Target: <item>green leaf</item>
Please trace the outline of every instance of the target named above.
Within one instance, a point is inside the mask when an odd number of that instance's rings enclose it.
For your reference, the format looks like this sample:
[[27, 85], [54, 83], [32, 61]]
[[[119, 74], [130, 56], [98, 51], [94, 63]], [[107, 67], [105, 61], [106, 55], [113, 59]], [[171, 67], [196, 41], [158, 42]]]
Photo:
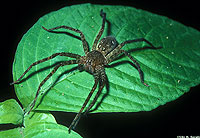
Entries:
[[30, 113], [30, 115], [26, 115], [25, 118], [25, 125], [24, 123], [25, 127], [33, 126], [31, 125], [36, 124], [39, 122], [45, 122], [56, 123], [56, 121], [53, 115], [47, 112], [45, 113], [35, 112], [37, 113]]
[[37, 113], [33, 113], [25, 117], [25, 122], [24, 137], [27, 138], [34, 138], [32, 137], [39, 138], [37, 137], [53, 138], [57, 137], [64, 138], [80, 138], [82, 137], [73, 131], [69, 134], [68, 132], [68, 128], [64, 126], [57, 124], [54, 117], [49, 113], [43, 113], [35, 112]]
[[35, 137], [36, 138], [40, 137], [51, 138], [59, 137], [62, 138], [80, 138], [82, 137], [73, 131], [69, 134], [68, 132], [68, 128], [65, 127], [61, 125], [55, 123], [49, 122], [37, 122], [37, 124], [35, 124], [31, 127], [26, 129], [25, 132], [26, 133], [25, 138]]
[[0, 124], [7, 124], [11, 123], [15, 125], [22, 124], [23, 122], [23, 115], [24, 113], [20, 106], [16, 101], [17, 100], [11, 99], [0, 103]]
[[22, 128], [18, 127], [18, 128], [11, 129], [4, 131], [0, 131], [0, 137], [5, 138], [24, 138], [22, 135]]
[[[50, 113], [46, 112], [47, 113], [38, 112], [30, 113], [29, 115], [23, 116], [23, 111], [15, 100], [11, 99], [12, 100], [8, 100], [2, 103], [0, 103], [0, 111], [2, 111], [3, 111], [3, 114], [0, 112], [0, 123], [7, 123], [20, 124], [15, 122], [17, 122], [18, 121], [14, 121], [18, 118], [20, 118], [16, 115], [21, 109], [22, 113], [21, 120], [23, 120], [23, 122], [22, 122], [20, 121], [21, 124], [23, 123], [24, 127], [21, 125], [22, 127], [18, 127], [16, 128], [3, 131], [0, 131], [0, 137], [7, 138], [11, 137], [14, 138], [36, 138], [40, 137], [51, 138], [59, 137], [66, 138], [80, 138], [82, 137], [73, 131], [69, 134], [68, 132], [68, 128], [64, 126], [57, 124], [57, 123], [54, 117]], [[5, 113], [7, 113], [8, 118], [5, 118]], [[12, 118], [11, 119], [10, 114], [12, 114]]]
[[[64, 8], [41, 17], [23, 37], [18, 46], [13, 65], [13, 77], [16, 81], [28, 67], [34, 62], [47, 57], [57, 52], [69, 52], [84, 55], [82, 44], [80, 40], [73, 36], [79, 36], [78, 34], [64, 29], [60, 29], [61, 33], [50, 33], [41, 28], [43, 27], [50, 28], [62, 25], [66, 25], [81, 30], [84, 34], [91, 48], [97, 34], [101, 27], [102, 19], [100, 16], [100, 11], [102, 8], [107, 15], [107, 23], [102, 37], [109, 35], [115, 36], [118, 42], [140, 38], [145, 38], [157, 47], [162, 46], [162, 49], [148, 49], [146, 43], [133, 43], [125, 45], [123, 49], [129, 51], [134, 58], [138, 61], [144, 74], [144, 81], [151, 87], [146, 87], [140, 82], [139, 73], [130, 63], [130, 59], [125, 56], [121, 56], [111, 64], [112, 66], [106, 69], [107, 76], [109, 81], [109, 89], [104, 88], [95, 106], [100, 102], [100, 106], [93, 112], [127, 112], [148, 111], [153, 109], [168, 102], [176, 99], [185, 93], [189, 91], [190, 87], [198, 85], [200, 81], [200, 32], [194, 29], [181, 24], [168, 18], [130, 7], [118, 6], [110, 6], [83, 4]], [[59, 111], [78, 112], [90, 91], [94, 82], [93, 76], [84, 71], [75, 70], [77, 65], [69, 65], [61, 68], [44, 84], [40, 92], [43, 95], [39, 95], [35, 108], [37, 110], [50, 110]], [[64, 57], [57, 57], [57, 58], [35, 66], [29, 71], [20, 84], [15, 85], [16, 93], [23, 105], [27, 107], [34, 98], [40, 82], [48, 75], [55, 65], [62, 61], [70, 60], [70, 58]], [[74, 35], [70, 35], [61, 32], [68, 32]]]

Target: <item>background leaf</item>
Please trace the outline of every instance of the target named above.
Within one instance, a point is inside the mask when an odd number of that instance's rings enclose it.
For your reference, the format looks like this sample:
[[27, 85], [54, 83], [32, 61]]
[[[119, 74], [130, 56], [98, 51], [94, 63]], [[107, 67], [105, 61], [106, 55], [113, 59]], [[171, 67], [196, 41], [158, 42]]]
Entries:
[[23, 138], [21, 132], [22, 132], [22, 128], [18, 127], [18, 128], [11, 129], [3, 131], [0, 131], [0, 136], [6, 138]]
[[80, 138], [82, 137], [73, 131], [69, 134], [68, 132], [68, 128], [64, 126], [57, 124], [57, 123], [54, 117], [49, 113], [41, 113], [37, 112], [32, 114], [31, 114], [25, 117], [25, 122], [24, 137], [26, 138], [39, 137], [56, 138], [54, 137], [63, 138]]
[[[136, 69], [130, 63], [128, 58], [124, 56], [120, 56], [106, 71], [109, 81], [109, 89], [104, 89], [98, 100], [101, 104], [95, 112], [125, 112], [148, 111], [175, 99], [187, 92], [189, 88], [198, 85], [200, 81], [200, 51], [199, 47], [200, 43], [200, 33], [192, 28], [183, 25], [170, 19], [141, 10], [128, 7], [116, 6], [108, 6], [84, 4], [64, 8], [46, 15], [39, 20], [23, 37], [18, 46], [13, 67], [13, 74], [14, 80], [17, 80], [20, 76], [28, 67], [32, 63], [40, 59], [47, 57], [56, 52], [70, 52], [84, 55], [81, 41], [71, 35], [64, 33], [49, 33], [42, 29], [41, 26], [48, 28], [64, 25], [70, 26], [81, 30], [85, 35], [88, 42], [91, 46], [101, 26], [102, 20], [99, 14], [102, 8], [107, 14], [107, 20], [110, 22], [106, 24], [105, 32], [102, 37], [109, 35], [115, 36], [119, 43], [124, 41], [143, 37], [151, 42], [157, 47], [161, 46], [164, 48], [155, 50], [149, 49], [140, 49], [147, 45], [144, 43], [133, 43], [125, 46], [123, 49], [130, 51], [132, 56], [139, 62], [144, 73], [144, 81], [151, 86], [147, 87], [140, 83], [139, 75]], [[85, 72], [81, 72], [75, 69], [76, 65], [70, 65], [59, 69], [56, 73], [42, 88], [41, 93], [45, 93], [39, 96], [37, 110], [71, 111], [76, 112], [80, 109], [83, 103], [91, 89], [94, 82], [92, 75]], [[33, 100], [39, 84], [44, 78], [53, 68], [53, 66], [61, 61], [69, 60], [71, 58], [61, 57], [57, 58], [33, 67], [20, 84], [15, 86], [17, 96], [25, 107]], [[78, 34], [68, 31], [71, 34], [78, 36]], [[66, 31], [61, 29], [59, 31]]]
[[20, 106], [16, 101], [17, 100], [11, 99], [0, 103], [0, 124], [8, 124], [10, 123], [15, 125], [22, 124], [23, 122], [23, 117], [24, 113]]
[[[38, 137], [53, 138], [57, 137], [62, 138], [81, 138], [81, 136], [77, 134], [77, 133], [73, 131], [71, 131], [70, 135], [68, 132], [68, 128], [64, 126], [57, 124], [57, 123], [54, 117], [50, 113], [46, 112], [47, 113], [37, 112], [33, 112], [28, 115], [27, 116], [26, 114], [24, 119], [23, 111], [17, 102], [13, 99], [0, 103], [0, 124], [9, 123], [17, 124], [21, 124], [16, 128], [3, 131], [0, 131], [0, 137], [9, 138], [9, 137], [16, 138], [31, 138], [35, 137], [40, 138]], [[6, 116], [8, 117], [6, 119], [5, 115]]]

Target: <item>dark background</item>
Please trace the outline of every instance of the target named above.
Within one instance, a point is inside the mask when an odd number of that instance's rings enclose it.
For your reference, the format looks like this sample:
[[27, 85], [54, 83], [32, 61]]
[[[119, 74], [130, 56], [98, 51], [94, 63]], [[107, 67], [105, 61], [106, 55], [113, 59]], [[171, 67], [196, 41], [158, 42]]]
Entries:
[[[12, 98], [17, 99], [14, 92], [14, 87], [9, 85], [12, 80], [12, 64], [17, 46], [22, 37], [34, 24], [39, 18], [48, 13], [70, 5], [90, 2], [96, 4], [125, 5], [130, 6], [152, 12], [157, 14], [166, 16], [182, 23], [185, 25], [193, 27], [200, 31], [199, 6], [198, 1], [167, 1], [163, 0], [158, 2], [135, 0], [121, 0], [109, 1], [103, 0], [94, 2], [87, 0], [39, 0], [32, 1], [17, 1], [18, 3], [14, 1], [1, 2], [1, 52], [0, 56], [1, 62], [1, 79], [0, 92], [1, 90], [0, 102]], [[199, 127], [200, 122], [199, 115], [200, 108], [199, 107], [199, 86], [191, 88], [190, 92], [185, 94], [176, 100], [159, 107], [150, 112], [128, 113], [107, 113], [91, 114], [86, 116], [81, 119], [76, 129], [77, 132], [84, 137], [90, 138], [119, 137], [125, 137], [129, 135], [129, 137], [143, 137], [147, 136], [156, 137], [161, 137], [192, 136], [200, 135], [200, 131]], [[55, 116], [58, 122], [68, 127], [75, 115], [75, 113], [52, 112]]]

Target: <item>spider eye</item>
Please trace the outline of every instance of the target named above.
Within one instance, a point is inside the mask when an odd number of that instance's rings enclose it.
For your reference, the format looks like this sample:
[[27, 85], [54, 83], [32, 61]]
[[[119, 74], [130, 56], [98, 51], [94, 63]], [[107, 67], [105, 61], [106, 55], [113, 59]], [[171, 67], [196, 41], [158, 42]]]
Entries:
[[113, 46], [116, 42], [114, 42], [113, 39], [111, 42]]
[[100, 43], [98, 46], [98, 48], [99, 50], [102, 46]]
[[102, 51], [105, 51], [107, 49], [104, 47], [102, 47]]

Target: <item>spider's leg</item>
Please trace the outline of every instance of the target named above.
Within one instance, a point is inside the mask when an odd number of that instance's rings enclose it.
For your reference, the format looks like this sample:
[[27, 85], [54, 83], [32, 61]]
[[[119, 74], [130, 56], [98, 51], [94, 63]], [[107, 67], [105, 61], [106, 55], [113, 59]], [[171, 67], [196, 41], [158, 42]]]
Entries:
[[28, 113], [29, 114], [32, 110], [35, 105], [37, 98], [39, 94], [40, 89], [47, 80], [57, 71], [59, 67], [72, 64], [77, 64], [78, 62], [78, 60], [68, 60], [70, 61], [65, 61], [55, 66], [54, 68], [46, 77], [39, 85], [38, 89], [36, 93], [36, 95], [33, 101], [30, 105], [30, 109]]
[[106, 82], [107, 77], [106, 76], [105, 70], [103, 70], [100, 72], [101, 82], [99, 84], [99, 86], [100, 84], [99, 89], [94, 98], [90, 105], [89, 105], [84, 113], [84, 115], [86, 115], [94, 105], [96, 102], [104, 87]]
[[149, 85], [145, 83], [144, 82], [143, 72], [142, 71], [139, 64], [127, 51], [119, 49], [119, 51], [110, 56], [107, 60], [108, 63], [112, 62], [119, 54], [123, 53], [131, 59], [136, 66], [139, 73], [141, 82], [146, 86], [149, 87]]
[[139, 73], [141, 82], [146, 86], [149, 87], [149, 85], [145, 83], [144, 82], [143, 72], [142, 71], [139, 64], [127, 51], [123, 50], [121, 51], [132, 60], [135, 64]]
[[140, 39], [129, 40], [125, 41], [120, 44], [112, 51], [107, 55], [106, 54], [106, 58], [108, 62], [109, 63], [113, 61], [115, 57], [122, 53], [123, 52], [119, 50], [126, 44], [132, 43], [135, 42], [145, 42], [152, 47], [152, 48], [157, 49], [153, 44], [144, 38], [138, 38]]
[[126, 44], [132, 43], [135, 42], [145, 42], [153, 48], [156, 48], [153, 44], [144, 38], [137, 38], [139, 39], [129, 40], [125, 41], [120, 44], [119, 44], [117, 48], [120, 49]]
[[94, 41], [92, 48], [92, 50], [95, 50], [98, 42], [103, 33], [105, 25], [106, 17], [106, 12], [105, 14], [101, 8], [100, 15], [103, 19], [101, 28], [97, 36], [96, 35], [96, 39]]
[[72, 28], [73, 27], [64, 26], [60, 26], [49, 29], [46, 29], [46, 28], [42, 26], [43, 29], [49, 32], [54, 32], [52, 31], [58, 29], [62, 28], [66, 29], [79, 33], [80, 35], [83, 46], [83, 48], [86, 55], [89, 51], [89, 47], [84, 35], [80, 30]]
[[48, 57], [35, 62], [31, 64], [25, 72], [21, 75], [19, 79], [9, 84], [12, 85], [18, 83], [29, 70], [34, 66], [43, 62], [47, 61], [56, 57], [57, 56], [65, 56], [78, 59], [81, 57], [80, 55], [71, 53], [62, 52], [60, 53], [56, 53]]
[[68, 132], [70, 133], [72, 129], [73, 129], [77, 126], [76, 125], [78, 122], [80, 118], [82, 112], [89, 101], [96, 88], [99, 81], [99, 78], [95, 78], [95, 82], [92, 88], [92, 89], [87, 97], [80, 110], [78, 114], [77, 114], [72, 122], [69, 127]]
[[120, 49], [126, 44], [127, 44], [135, 42], [145, 42], [151, 46], [152, 48], [156, 49], [156, 47], [150, 42], [144, 38], [138, 38], [140, 39], [129, 40], [125, 41], [120, 44], [112, 51], [107, 55], [106, 56], [107, 64], [108, 64], [114, 60], [119, 54], [123, 53], [131, 59], [135, 64], [140, 75], [140, 79], [142, 83], [146, 86], [150, 86], [148, 85], [145, 83], [144, 84], [143, 73], [138, 62], [127, 52], [123, 50]]

